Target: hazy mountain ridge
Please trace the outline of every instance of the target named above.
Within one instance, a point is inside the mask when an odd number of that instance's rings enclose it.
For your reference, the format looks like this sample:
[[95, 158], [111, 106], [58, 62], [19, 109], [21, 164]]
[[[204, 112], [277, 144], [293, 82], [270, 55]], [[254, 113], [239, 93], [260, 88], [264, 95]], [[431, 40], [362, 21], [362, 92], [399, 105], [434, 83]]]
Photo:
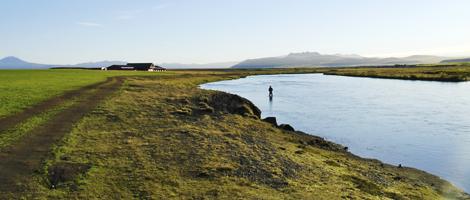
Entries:
[[12, 56], [8, 56], [0, 60], [0, 69], [44, 69], [52, 67], [52, 65], [39, 64], [35, 63], [31, 63]]
[[[0, 69], [46, 69], [54, 67], [62, 67], [66, 68], [68, 67], [73, 68], [77, 67], [90, 68], [97, 68], [104, 67], [112, 65], [123, 65], [128, 62], [122, 61], [110, 61], [88, 62], [83, 63], [68, 65], [44, 64], [32, 63], [13, 56], [9, 56], [2, 59], [0, 59]], [[228, 68], [240, 62], [217, 62], [219, 63], [195, 64], [171, 63], [166, 63], [158, 64], [165, 68], [174, 69], [180, 69], [201, 68], [199, 69], [208, 68]]]
[[161, 66], [170, 69], [184, 69], [197, 68], [201, 69], [218, 68], [229, 68], [234, 65], [238, 64], [240, 62], [219, 62], [217, 63], [198, 64], [192, 64], [174, 63], [162, 63]]
[[82, 63], [71, 65], [49, 64], [44, 64], [32, 63], [13, 56], [9, 56], [0, 60], [0, 69], [46, 69], [54, 67], [77, 67], [94, 68], [107, 66], [115, 64], [124, 64], [127, 62], [119, 61], [108, 61], [90, 62]]
[[441, 63], [457, 63], [466, 62], [470, 62], [470, 58], [465, 58], [461, 59], [450, 59], [441, 61]]
[[61, 67], [77, 67], [94, 68], [105, 67], [113, 65], [124, 65], [128, 62], [120, 61], [101, 61], [97, 62], [91, 62], [81, 63], [73, 65], [66, 65]]
[[357, 66], [362, 65], [382, 65], [405, 64], [417, 64], [438, 63], [445, 59], [449, 59], [448, 57], [444, 57], [428, 55], [416, 55], [405, 57], [390, 57], [386, 58], [370, 57], [365, 57], [358, 55], [348, 55], [336, 54], [332, 55], [322, 54], [315, 52], [305, 52], [301, 53], [292, 53], [286, 56], [272, 57], [253, 59], [248, 59], [232, 67], [235, 68], [268, 68], [291, 67], [309, 67], [311, 66], [328, 67]]
[[[423, 64], [453, 62], [470, 62], [470, 58], [464, 59], [460, 59], [428, 55], [416, 55], [405, 57], [390, 57], [386, 58], [370, 57], [365, 57], [354, 54], [347, 55], [339, 54], [322, 54], [315, 52], [304, 52], [302, 53], [292, 53], [285, 56], [271, 57], [253, 59], [249, 59], [241, 62], [225, 62], [201, 64], [167, 63], [161, 63], [160, 66], [171, 69], [186, 69], [197, 68], [201, 69], [218, 68], [270, 68], [293, 67], [310, 67], [314, 66], [323, 67], [362, 66], [375, 65], [413, 64]], [[121, 65], [127, 63], [124, 61], [109, 61], [89, 62], [67, 65], [47, 64], [43, 64], [28, 62], [13, 56], [9, 56], [0, 60], [0, 69], [45, 69], [55, 67], [68, 67], [72, 68], [76, 67], [93, 68], [98, 68], [113, 65]]]

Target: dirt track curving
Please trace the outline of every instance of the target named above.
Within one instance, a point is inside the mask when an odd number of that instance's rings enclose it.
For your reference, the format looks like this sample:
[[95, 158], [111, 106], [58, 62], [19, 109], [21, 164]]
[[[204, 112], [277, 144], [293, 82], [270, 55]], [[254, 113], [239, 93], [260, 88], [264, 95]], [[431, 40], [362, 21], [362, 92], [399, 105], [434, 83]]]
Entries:
[[[66, 134], [70, 132], [74, 124], [99, 104], [103, 99], [107, 97], [115, 91], [122, 85], [124, 78], [120, 77], [110, 78], [106, 81], [81, 88], [81, 89], [69, 92], [61, 96], [46, 101], [38, 105], [28, 109], [16, 115], [0, 119], [0, 130], [4, 130], [17, 124], [35, 115], [50, 109], [64, 101], [68, 100], [71, 98], [84, 96], [77, 103], [55, 115], [50, 120], [40, 127], [30, 132], [16, 144], [0, 150], [0, 194], [4, 192], [22, 190], [21, 186], [36, 170], [40, 170], [42, 162], [48, 154], [53, 144], [57, 142]], [[85, 92], [93, 90], [90, 95], [84, 95]]]

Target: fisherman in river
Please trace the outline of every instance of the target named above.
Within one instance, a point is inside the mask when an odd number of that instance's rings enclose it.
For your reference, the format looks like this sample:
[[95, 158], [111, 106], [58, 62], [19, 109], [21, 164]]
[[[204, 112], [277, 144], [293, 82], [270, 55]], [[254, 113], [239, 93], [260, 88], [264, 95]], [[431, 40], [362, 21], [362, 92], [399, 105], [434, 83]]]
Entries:
[[272, 99], [273, 95], [273, 89], [270, 85], [268, 90], [269, 92], [269, 98]]

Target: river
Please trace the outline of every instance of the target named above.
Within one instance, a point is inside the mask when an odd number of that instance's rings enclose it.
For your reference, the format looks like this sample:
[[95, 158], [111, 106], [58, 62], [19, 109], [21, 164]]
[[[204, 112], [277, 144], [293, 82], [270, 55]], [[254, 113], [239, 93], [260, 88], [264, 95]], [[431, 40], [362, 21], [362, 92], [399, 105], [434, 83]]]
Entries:
[[[293, 74], [291, 75], [268, 75], [250, 76], [246, 78], [204, 84], [200, 88], [223, 91], [239, 95], [248, 99], [261, 109], [263, 117], [273, 116], [277, 117], [279, 123], [288, 123], [298, 130], [320, 136], [332, 141], [348, 146], [351, 152], [363, 157], [379, 159], [387, 163], [418, 168], [439, 176], [449, 181], [468, 192], [470, 188], [470, 82], [456, 83], [381, 79], [333, 76], [318, 74]], [[268, 96], [268, 88], [270, 84], [274, 89], [274, 98], [270, 102]]]

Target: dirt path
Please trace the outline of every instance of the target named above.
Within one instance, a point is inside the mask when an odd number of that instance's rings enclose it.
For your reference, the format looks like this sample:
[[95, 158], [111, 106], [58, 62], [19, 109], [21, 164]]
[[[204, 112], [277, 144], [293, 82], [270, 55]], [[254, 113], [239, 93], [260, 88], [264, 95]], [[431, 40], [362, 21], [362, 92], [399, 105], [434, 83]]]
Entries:
[[32, 117], [52, 108], [71, 98], [82, 95], [82, 93], [88, 90], [95, 88], [112, 80], [112, 78], [109, 78], [105, 81], [86, 86], [83, 87], [77, 90], [70, 91], [63, 94], [59, 96], [51, 98], [24, 110], [16, 114], [5, 116], [7, 117], [0, 118], [0, 131], [3, 131], [12, 128], [17, 125], [23, 122]]
[[18, 114], [17, 118], [13, 116], [0, 120], [0, 127], [4, 128], [3, 125], [12, 126], [34, 115], [53, 107], [70, 98], [82, 95], [85, 91], [95, 89], [92, 94], [82, 98], [75, 104], [54, 116], [50, 120], [40, 127], [32, 131], [14, 145], [0, 150], [0, 194], [4, 192], [22, 190], [21, 183], [24, 183], [36, 170], [40, 170], [42, 162], [48, 154], [52, 145], [57, 142], [66, 134], [70, 132], [74, 124], [94, 108], [105, 98], [115, 91], [122, 85], [124, 78], [119, 77], [110, 78], [105, 82], [94, 84], [49, 100]]

